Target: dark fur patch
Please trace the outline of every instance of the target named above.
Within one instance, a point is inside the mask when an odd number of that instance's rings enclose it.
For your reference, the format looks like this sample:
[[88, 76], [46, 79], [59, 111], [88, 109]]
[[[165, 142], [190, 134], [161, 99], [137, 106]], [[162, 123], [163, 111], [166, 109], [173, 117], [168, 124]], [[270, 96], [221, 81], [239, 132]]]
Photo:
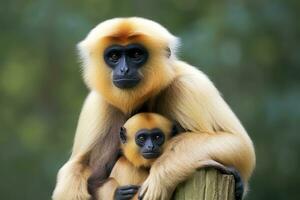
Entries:
[[120, 128], [124, 123], [126, 119], [124, 115], [119, 111], [112, 107], [113, 112], [106, 117], [110, 117], [112, 123], [108, 132], [103, 139], [98, 141], [95, 146], [92, 150], [90, 156], [89, 164], [92, 170], [92, 174], [88, 179], [88, 192], [92, 195], [92, 199], [96, 200], [97, 199], [96, 195], [97, 189], [103, 185], [107, 180], [110, 174], [112, 169], [120, 155], [120, 151], [119, 147], [120, 145], [119, 136], [119, 132]]

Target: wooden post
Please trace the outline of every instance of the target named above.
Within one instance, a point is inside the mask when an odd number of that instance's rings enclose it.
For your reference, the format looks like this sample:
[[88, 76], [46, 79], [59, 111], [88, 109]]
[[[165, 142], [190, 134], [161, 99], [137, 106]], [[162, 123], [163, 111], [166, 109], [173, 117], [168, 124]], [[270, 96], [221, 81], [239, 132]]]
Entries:
[[235, 185], [233, 176], [229, 175], [225, 175], [214, 169], [202, 169], [198, 171], [190, 178], [185, 182], [179, 185], [174, 193], [173, 198], [175, 200], [234, 200], [234, 187]]

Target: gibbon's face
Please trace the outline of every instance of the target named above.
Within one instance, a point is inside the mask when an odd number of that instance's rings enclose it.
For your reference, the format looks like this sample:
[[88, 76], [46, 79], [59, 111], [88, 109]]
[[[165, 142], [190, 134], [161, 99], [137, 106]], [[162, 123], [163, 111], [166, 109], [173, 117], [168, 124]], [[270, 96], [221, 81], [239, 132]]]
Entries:
[[147, 129], [143, 129], [137, 132], [135, 137], [135, 141], [136, 143], [140, 148], [140, 152], [142, 156], [146, 159], [151, 159], [159, 157], [161, 154], [161, 148], [165, 141], [165, 134], [158, 128], [156, 128], [151, 130]]
[[138, 113], [129, 118], [125, 123], [120, 129], [119, 135], [123, 154], [133, 165], [138, 167], [142, 166], [147, 167], [151, 166], [154, 161], [163, 153], [166, 146], [167, 141], [178, 132], [175, 125], [173, 122], [161, 115], [156, 113]]
[[139, 84], [142, 78], [141, 74], [139, 73], [139, 69], [143, 67], [143, 66], [147, 61], [149, 54], [147, 50], [143, 45], [139, 44], [130, 44], [125, 46], [116, 44], [108, 47], [104, 52], [104, 59], [108, 67], [112, 68], [112, 81], [115, 86], [122, 89], [132, 88]]
[[170, 33], [162, 26], [152, 21], [141, 18], [133, 17], [129, 18], [116, 18], [109, 20], [103, 22], [90, 31], [86, 38], [78, 44], [79, 51], [82, 62], [84, 80], [88, 87], [92, 90], [100, 93], [105, 100], [125, 113], [130, 113], [152, 96], [154, 96], [169, 85], [175, 77], [176, 73], [172, 63], [176, 60], [176, 48], [178, 45], [178, 39]]
[[158, 128], [148, 129], [142, 129], [137, 131], [134, 138], [127, 138], [126, 131], [126, 129], [122, 127], [120, 133], [120, 139], [122, 144], [128, 143], [130, 139], [134, 140], [138, 148], [139, 154], [143, 156], [143, 158], [148, 159], [153, 159], [157, 158], [161, 155], [162, 151], [162, 147], [165, 142], [165, 135], [162, 130]]

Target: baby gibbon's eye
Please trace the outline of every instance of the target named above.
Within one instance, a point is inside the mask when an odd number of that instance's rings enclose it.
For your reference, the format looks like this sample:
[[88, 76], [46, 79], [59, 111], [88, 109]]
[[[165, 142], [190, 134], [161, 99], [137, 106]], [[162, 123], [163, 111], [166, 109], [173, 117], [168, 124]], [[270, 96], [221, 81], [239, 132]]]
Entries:
[[145, 142], [145, 137], [143, 136], [139, 136], [138, 139], [138, 141], [142, 143]]

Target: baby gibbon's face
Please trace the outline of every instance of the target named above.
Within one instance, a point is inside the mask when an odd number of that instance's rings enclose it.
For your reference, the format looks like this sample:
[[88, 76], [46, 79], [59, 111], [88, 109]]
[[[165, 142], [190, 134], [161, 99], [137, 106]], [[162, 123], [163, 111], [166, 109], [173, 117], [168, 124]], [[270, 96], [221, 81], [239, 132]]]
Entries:
[[140, 147], [140, 152], [142, 156], [146, 159], [151, 159], [159, 157], [162, 151], [162, 148], [161, 148], [165, 141], [165, 134], [159, 128], [155, 128], [150, 130], [148, 129], [143, 129], [138, 131], [135, 136], [135, 140], [136, 144]]

